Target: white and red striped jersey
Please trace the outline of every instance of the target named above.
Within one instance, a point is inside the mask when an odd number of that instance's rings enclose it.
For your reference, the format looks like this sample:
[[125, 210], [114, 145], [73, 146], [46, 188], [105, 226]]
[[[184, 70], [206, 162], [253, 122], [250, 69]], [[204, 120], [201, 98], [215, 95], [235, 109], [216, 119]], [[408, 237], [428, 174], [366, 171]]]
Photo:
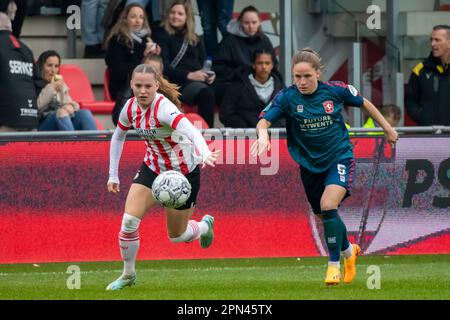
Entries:
[[[192, 142], [182, 138], [178, 135], [174, 135], [175, 130], [181, 121], [189, 121], [179, 110], [173, 103], [162, 94], [156, 93], [155, 98], [149, 108], [145, 109], [140, 107], [137, 100], [133, 97], [127, 101], [119, 116], [118, 127], [125, 131], [134, 128], [136, 131], [145, 141], [147, 148], [144, 160], [148, 167], [157, 174], [169, 170], [176, 170], [186, 175], [194, 170], [199, 161], [191, 161], [196, 157], [195, 150], [192, 146]], [[209, 151], [203, 138], [200, 133], [201, 141], [201, 153], [205, 153], [205, 147]], [[198, 130], [194, 127], [190, 127], [190, 121], [188, 130]], [[185, 148], [186, 144], [192, 147]]]

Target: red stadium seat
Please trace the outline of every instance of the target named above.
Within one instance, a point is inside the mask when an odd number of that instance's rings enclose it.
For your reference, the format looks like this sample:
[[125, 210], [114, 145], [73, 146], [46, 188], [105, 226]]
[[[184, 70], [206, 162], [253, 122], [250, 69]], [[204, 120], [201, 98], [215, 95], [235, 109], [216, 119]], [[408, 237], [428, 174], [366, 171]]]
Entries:
[[407, 126], [417, 126], [417, 123], [413, 120], [412, 119], [409, 115], [409, 114], [405, 112], [404, 119], [404, 125]]
[[208, 129], [209, 127], [207, 123], [199, 114], [195, 113], [185, 113], [186, 118], [198, 129], [200, 130], [204, 129]]
[[98, 118], [94, 116], [95, 122], [96, 122], [97, 130], [103, 130], [105, 129], [102, 123]]
[[79, 103], [81, 108], [88, 109], [95, 114], [111, 114], [114, 106], [114, 102], [110, 101], [97, 101], [95, 97], [89, 80], [85, 72], [78, 66], [74, 64], [62, 64], [60, 67], [60, 73], [64, 78], [65, 82], [69, 88], [69, 91], [71, 98]]
[[184, 103], [182, 103], [181, 108], [182, 109], [184, 113], [196, 113], [198, 111], [198, 107], [195, 105], [191, 105]]
[[107, 67], [104, 72], [103, 83], [104, 81], [103, 89], [104, 101], [113, 101], [110, 94], [109, 87], [110, 71], [111, 70]]

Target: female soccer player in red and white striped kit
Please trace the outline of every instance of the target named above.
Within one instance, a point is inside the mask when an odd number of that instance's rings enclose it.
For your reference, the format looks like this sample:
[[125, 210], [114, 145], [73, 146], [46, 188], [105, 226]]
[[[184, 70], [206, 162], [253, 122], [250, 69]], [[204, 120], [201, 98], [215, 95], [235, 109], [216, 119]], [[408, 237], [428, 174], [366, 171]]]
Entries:
[[136, 283], [135, 262], [139, 246], [138, 227], [144, 215], [156, 202], [152, 194], [151, 187], [154, 180], [160, 173], [169, 170], [175, 170], [184, 174], [190, 182], [192, 189], [190, 197], [185, 205], [176, 209], [166, 208], [167, 226], [170, 241], [176, 243], [193, 241], [200, 238], [201, 247], [206, 248], [210, 246], [214, 238], [213, 230], [214, 218], [209, 215], [205, 215], [200, 222], [190, 219], [193, 213], [197, 195], [200, 187], [200, 172], [199, 163], [214, 167], [220, 151], [210, 151], [202, 135], [177, 108], [179, 104], [177, 87], [166, 80], [149, 65], [141, 64], [134, 69], [130, 83], [134, 96], [127, 101], [119, 117], [118, 125], [111, 139], [109, 179], [107, 185], [109, 192], [117, 193], [121, 190], [118, 175], [118, 167], [126, 135], [128, 130], [134, 128], [145, 141], [147, 148], [144, 161], [134, 179], [127, 197], [119, 238], [120, 251], [124, 262], [124, 271], [119, 278], [107, 286], [107, 290], [118, 290]]

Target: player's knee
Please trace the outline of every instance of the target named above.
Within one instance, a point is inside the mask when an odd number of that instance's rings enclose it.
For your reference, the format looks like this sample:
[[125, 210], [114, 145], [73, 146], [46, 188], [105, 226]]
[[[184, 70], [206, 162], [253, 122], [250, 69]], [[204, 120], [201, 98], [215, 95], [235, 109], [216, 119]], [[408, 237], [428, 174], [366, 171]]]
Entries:
[[138, 218], [126, 213], [124, 213], [122, 221], [122, 231], [123, 231], [127, 233], [131, 233], [137, 231], [138, 228], [140, 223], [141, 219]]
[[324, 199], [320, 201], [320, 207], [321, 211], [325, 211], [334, 210], [338, 208], [338, 204], [337, 204], [333, 201], [328, 200]]

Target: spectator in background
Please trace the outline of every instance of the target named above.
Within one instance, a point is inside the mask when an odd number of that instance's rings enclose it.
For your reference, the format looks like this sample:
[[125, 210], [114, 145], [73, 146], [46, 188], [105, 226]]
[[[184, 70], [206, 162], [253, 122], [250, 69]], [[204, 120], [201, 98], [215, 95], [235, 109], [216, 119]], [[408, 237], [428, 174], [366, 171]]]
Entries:
[[171, 1], [163, 0], [126, 0], [126, 6], [133, 3], [137, 3], [146, 9], [147, 14], [152, 28], [159, 26], [161, 22], [165, 16], [165, 12], [167, 11]]
[[[393, 127], [397, 127], [399, 123], [401, 118], [401, 111], [400, 107], [394, 104], [386, 104], [381, 107], [380, 111], [383, 116], [388, 123]], [[363, 127], [364, 128], [373, 128], [378, 127], [378, 124], [370, 117], [369, 116]], [[384, 132], [380, 132], [381, 135]]]
[[202, 69], [207, 58], [203, 40], [202, 38], [195, 34], [195, 21], [191, 3], [189, 0], [177, 0], [172, 3], [168, 15], [163, 22], [163, 27], [155, 32], [155, 38], [161, 46], [161, 54], [164, 64], [164, 75], [172, 82], [178, 84], [181, 88], [181, 101], [185, 103], [198, 106], [198, 113], [207, 123], [209, 127], [213, 127], [214, 121], [214, 113], [215, 99], [214, 92], [211, 86], [215, 79], [215, 72], [207, 72]]
[[[241, 128], [255, 127], [259, 119], [260, 113], [279, 91], [283, 89], [284, 85], [281, 80], [276, 74], [272, 72], [275, 60], [272, 52], [261, 49], [256, 49], [252, 56], [252, 67], [245, 66], [239, 70], [238, 77], [228, 88], [225, 94], [220, 107], [220, 120], [226, 127]], [[280, 122], [271, 126], [283, 126]]]
[[[126, 90], [122, 91], [116, 101], [112, 114], [112, 119], [113, 123], [117, 126], [118, 119], [121, 111], [125, 104], [127, 100], [131, 98], [133, 95], [130, 85]], [[143, 58], [141, 63], [151, 65], [158, 74], [163, 75], [163, 62], [161, 56], [154, 54], [149, 54]], [[167, 93], [161, 92], [162, 93], [167, 96]]]
[[[270, 52], [275, 56], [275, 51], [272, 44], [267, 36], [262, 32], [259, 11], [253, 6], [247, 6], [241, 12], [237, 20], [231, 20], [227, 27], [229, 35], [223, 39], [219, 45], [219, 50], [217, 54], [214, 58], [214, 63], [213, 68], [217, 75], [217, 81], [214, 87], [216, 95], [217, 102], [220, 103], [227, 86], [231, 83], [235, 77], [239, 67], [244, 66], [252, 66], [251, 60], [252, 54], [255, 49], [263, 49]], [[278, 69], [278, 63], [275, 59], [275, 63], [273, 72], [278, 74], [281, 79]]]
[[162, 0], [109, 0], [107, 5], [106, 12], [102, 20], [102, 24], [106, 30], [110, 30], [114, 25], [118, 19], [119, 16], [124, 7], [133, 3], [139, 4], [144, 8], [145, 8], [151, 29], [158, 27], [165, 16], [167, 12], [170, 5], [170, 1]]
[[228, 33], [227, 26], [232, 17], [234, 4], [234, 0], [197, 0], [197, 4], [203, 30], [206, 52], [209, 57], [214, 58], [218, 50], [218, 39], [217, 30], [219, 29], [223, 39]]
[[81, 30], [82, 40], [85, 46], [84, 58], [104, 58], [104, 52], [102, 48], [104, 37], [104, 29], [101, 22], [105, 12], [108, 2], [107, 0], [82, 0], [81, 5]]
[[450, 58], [450, 26], [446, 25], [438, 25], [433, 28], [431, 35], [431, 51], [430, 56], [414, 67], [408, 83], [405, 101], [406, 109], [411, 118], [419, 125], [423, 126], [438, 125], [450, 126], [450, 72], [449, 68]]
[[38, 77], [37, 73], [33, 65], [34, 59], [32, 51], [22, 42], [14, 37], [12, 33], [12, 28], [11, 21], [5, 13], [0, 12], [0, 113], [0, 131], [24, 131], [37, 129], [38, 125], [38, 113], [36, 101], [36, 96], [35, 81]]
[[71, 99], [69, 94], [69, 90], [62, 77], [59, 73], [60, 69], [61, 59], [60, 55], [56, 51], [50, 50], [42, 53], [39, 57], [36, 63], [42, 77], [42, 82], [37, 84], [39, 93], [37, 100], [37, 104], [39, 109], [39, 131], [50, 131], [65, 130], [69, 131], [78, 130], [95, 130], [97, 129], [94, 117], [90, 111], [86, 109], [80, 110], [79, 104]]
[[6, 13], [9, 17], [12, 23], [12, 32], [15, 37], [18, 38], [20, 37], [21, 31], [25, 17], [27, 14], [27, 6], [28, 8], [27, 1], [29, 0], [0, 0], [0, 12]]
[[116, 100], [120, 90], [127, 90], [131, 73], [136, 66], [139, 65], [143, 57], [150, 53], [160, 54], [161, 48], [151, 39], [151, 31], [144, 8], [140, 5], [135, 3], [125, 7], [120, 16], [117, 22], [112, 29], [105, 42], [106, 50], [106, 55], [105, 60], [107, 65], [111, 72], [111, 76], [108, 86], [112, 99]]

